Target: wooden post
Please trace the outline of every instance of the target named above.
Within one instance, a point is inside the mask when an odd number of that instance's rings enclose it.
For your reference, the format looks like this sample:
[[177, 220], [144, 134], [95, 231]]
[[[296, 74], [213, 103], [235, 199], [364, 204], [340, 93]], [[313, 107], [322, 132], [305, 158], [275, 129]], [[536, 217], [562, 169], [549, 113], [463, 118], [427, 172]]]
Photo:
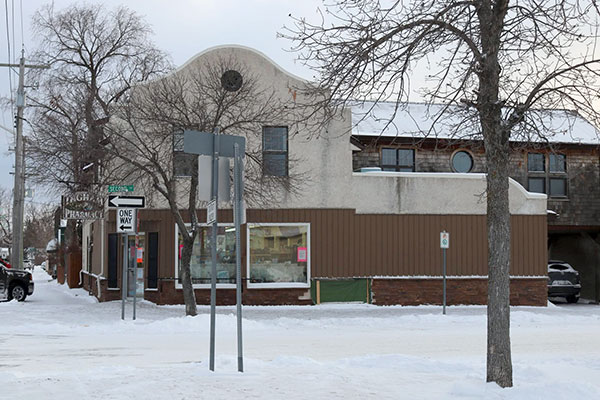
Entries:
[[321, 303], [320, 296], [320, 280], [317, 280], [316, 283], [316, 303], [319, 304]]

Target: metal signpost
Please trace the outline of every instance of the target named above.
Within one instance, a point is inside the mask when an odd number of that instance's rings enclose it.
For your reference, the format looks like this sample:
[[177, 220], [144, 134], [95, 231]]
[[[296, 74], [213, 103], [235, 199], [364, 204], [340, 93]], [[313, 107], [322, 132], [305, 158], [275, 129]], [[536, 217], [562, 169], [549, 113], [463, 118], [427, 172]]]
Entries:
[[443, 314], [446, 315], [446, 251], [449, 247], [449, 233], [445, 231], [440, 233], [440, 246], [443, 252]]
[[242, 309], [241, 304], [242, 300], [241, 295], [241, 226], [243, 222], [242, 198], [243, 190], [242, 170], [243, 172], [243, 161], [239, 151], [239, 145], [234, 143], [234, 222], [236, 234], [236, 301], [238, 352], [238, 371], [243, 373], [243, 357], [242, 334]]
[[242, 205], [242, 172], [243, 165], [241, 160], [245, 153], [245, 138], [241, 136], [219, 135], [217, 130], [214, 134], [189, 130], [184, 130], [184, 152], [202, 155], [212, 155], [211, 202], [207, 210], [207, 222], [212, 223], [211, 246], [212, 259], [211, 278], [210, 356], [209, 369], [214, 372], [215, 354], [216, 292], [217, 258], [216, 244], [217, 236], [217, 214], [219, 191], [219, 157], [234, 158], [234, 191], [235, 195], [234, 206], [234, 220], [236, 232], [236, 294], [238, 350], [238, 371], [243, 373], [242, 337], [241, 314], [241, 226], [243, 216]]
[[212, 260], [211, 273], [211, 289], [210, 298], [211, 304], [210, 327], [210, 362], [209, 369], [214, 372], [215, 356], [216, 303], [216, 294], [217, 254], [216, 247], [218, 223], [217, 211], [218, 209], [218, 172], [219, 146], [219, 133], [217, 128], [215, 131], [213, 142], [213, 157], [211, 195], [214, 206], [214, 213], [211, 232], [211, 256]]
[[[129, 258], [136, 260], [136, 254], [131, 254], [128, 250], [128, 234], [136, 232], [136, 236], [135, 247], [129, 251], [137, 252], [138, 244], [138, 240], [139, 222], [137, 218], [137, 208], [141, 208], [145, 207], [145, 196], [133, 196], [111, 195], [108, 198], [108, 208], [116, 208], [116, 231], [122, 234], [123, 250], [121, 290], [122, 294], [122, 303], [121, 318], [125, 320], [125, 305], [129, 291], [128, 276], [132, 271], [132, 267], [129, 262]], [[136, 320], [136, 303], [137, 291], [136, 266], [133, 270], [134, 289], [133, 300], [133, 320]], [[121, 188], [127, 188], [132, 185], [127, 186], [119, 186], [117, 191], [122, 191]], [[109, 193], [111, 187], [109, 185]]]

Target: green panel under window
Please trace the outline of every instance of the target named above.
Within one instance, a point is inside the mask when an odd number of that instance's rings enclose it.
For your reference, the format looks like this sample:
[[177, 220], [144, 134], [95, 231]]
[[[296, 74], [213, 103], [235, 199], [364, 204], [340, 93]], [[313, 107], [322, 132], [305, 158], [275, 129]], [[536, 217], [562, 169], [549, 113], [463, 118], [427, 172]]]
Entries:
[[327, 280], [313, 280], [311, 284], [311, 297], [314, 304], [317, 304], [317, 281], [320, 281], [320, 302], [358, 302], [371, 303], [370, 288], [369, 279], [361, 279]]

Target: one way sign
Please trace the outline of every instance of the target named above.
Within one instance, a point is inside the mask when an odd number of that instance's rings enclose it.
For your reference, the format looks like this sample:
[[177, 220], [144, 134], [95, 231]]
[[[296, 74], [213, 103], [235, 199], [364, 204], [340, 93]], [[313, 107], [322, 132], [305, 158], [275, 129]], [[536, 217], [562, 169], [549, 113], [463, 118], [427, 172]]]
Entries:
[[109, 195], [108, 198], [108, 205], [112, 208], [117, 207], [140, 208], [145, 208], [145, 196], [131, 196]]
[[117, 208], [117, 232], [122, 233], [128, 233], [136, 231], [137, 221], [137, 214], [136, 209], [132, 208]]

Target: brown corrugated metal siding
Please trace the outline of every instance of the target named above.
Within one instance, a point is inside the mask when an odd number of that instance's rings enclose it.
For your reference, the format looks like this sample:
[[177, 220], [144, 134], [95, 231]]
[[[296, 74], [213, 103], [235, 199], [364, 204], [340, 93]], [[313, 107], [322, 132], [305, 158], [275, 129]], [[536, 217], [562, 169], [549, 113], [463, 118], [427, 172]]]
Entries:
[[[313, 278], [363, 277], [382, 276], [441, 276], [442, 254], [439, 241], [440, 231], [450, 232], [450, 248], [447, 252], [447, 275], [464, 276], [487, 276], [487, 246], [486, 217], [482, 215], [415, 215], [355, 214], [354, 210], [340, 209], [293, 209], [289, 210], [248, 210], [248, 222], [309, 222], [311, 226], [311, 274]], [[512, 228], [511, 253], [511, 276], [545, 276], [547, 258], [546, 239], [547, 235], [546, 216], [514, 215], [511, 219]]]
[[[311, 277], [316, 278], [365, 277], [380, 276], [441, 276], [442, 252], [439, 246], [439, 233], [444, 230], [450, 233], [450, 247], [447, 252], [447, 274], [454, 276], [487, 276], [487, 250], [486, 219], [485, 215], [416, 215], [356, 214], [353, 209], [285, 209], [281, 210], [247, 210], [247, 222], [293, 222], [310, 223], [311, 245]], [[547, 257], [546, 241], [547, 235], [546, 217], [542, 215], [512, 215], [511, 220], [512, 227], [511, 254], [511, 276], [545, 276]], [[168, 210], [142, 210], [139, 215], [141, 232], [159, 232], [159, 277], [173, 277], [175, 223]], [[218, 218], [223, 222], [231, 222], [232, 210], [221, 210]], [[115, 232], [114, 217], [111, 213], [105, 232]], [[199, 221], [205, 220], [205, 210], [199, 210]], [[98, 227], [95, 232], [95, 243], [99, 244]], [[245, 231], [242, 243], [245, 243]]]
[[[356, 214], [354, 209], [281, 209], [277, 210], [247, 210], [248, 223], [310, 223], [310, 238], [311, 279], [372, 278], [372, 292], [375, 304], [436, 304], [441, 302], [441, 280], [428, 278], [442, 276], [442, 251], [440, 247], [440, 231], [450, 232], [450, 247], [447, 253], [447, 276], [458, 277], [450, 286], [449, 299], [454, 296], [456, 304], [485, 304], [486, 280], [481, 278], [487, 276], [487, 260], [486, 217], [482, 215], [414, 215]], [[516, 215], [511, 217], [512, 230], [511, 251], [511, 276], [531, 278], [512, 280], [511, 285], [511, 300], [514, 304], [545, 305], [546, 301], [547, 228], [545, 215]], [[175, 222], [168, 210], [140, 210], [138, 215], [140, 232], [158, 232], [159, 238], [158, 261], [158, 290], [146, 290], [145, 295], [148, 300], [166, 304], [182, 302], [181, 289], [175, 289]], [[306, 304], [306, 289], [250, 289], [245, 285], [244, 304]], [[234, 304], [234, 290], [220, 290], [219, 298], [222, 304]], [[221, 223], [232, 223], [232, 210], [221, 210], [218, 217]], [[110, 212], [106, 224], [106, 235], [115, 231], [114, 212]], [[200, 303], [208, 301], [208, 289], [197, 289], [196, 294]], [[118, 299], [118, 292], [106, 291], [104, 282], [102, 300]], [[242, 249], [242, 275], [246, 275], [246, 245]], [[99, 273], [97, 253], [94, 253], [93, 272]], [[199, 221], [206, 221], [206, 210], [199, 210]], [[99, 225], [94, 230], [94, 242], [99, 243]], [[242, 243], [246, 244], [246, 228], [242, 232]], [[118, 270], [119, 288], [121, 271], [120, 264]], [[104, 251], [106, 276], [107, 255]], [[451, 292], [456, 284], [457, 292]], [[412, 278], [399, 280], [395, 277]]]

